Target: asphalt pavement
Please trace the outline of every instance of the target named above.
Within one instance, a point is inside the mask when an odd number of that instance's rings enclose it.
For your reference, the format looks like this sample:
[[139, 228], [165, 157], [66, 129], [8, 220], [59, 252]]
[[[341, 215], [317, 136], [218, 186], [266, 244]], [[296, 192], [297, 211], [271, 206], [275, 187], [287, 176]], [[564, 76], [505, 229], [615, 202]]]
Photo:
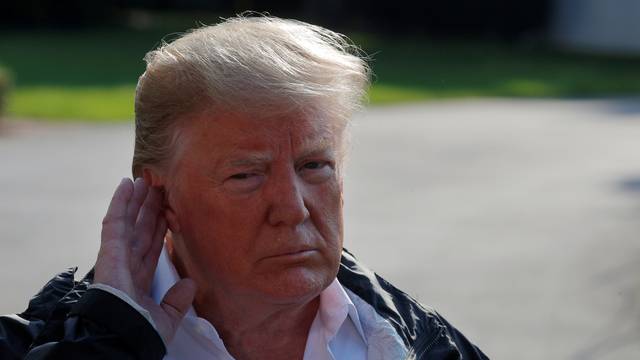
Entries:
[[[440, 102], [369, 108], [354, 119], [352, 147], [346, 178], [345, 246], [377, 272], [425, 304], [434, 307], [494, 359], [640, 359], [640, 99], [556, 100], [517, 100], [495, 99]], [[94, 262], [99, 244], [100, 223], [115, 185], [130, 172], [130, 160], [133, 148], [133, 130], [131, 124], [103, 125], [70, 124], [58, 125], [9, 121], [0, 137], [0, 313], [21, 312], [30, 298], [53, 274], [71, 266], [79, 266], [79, 274], [86, 272]]]

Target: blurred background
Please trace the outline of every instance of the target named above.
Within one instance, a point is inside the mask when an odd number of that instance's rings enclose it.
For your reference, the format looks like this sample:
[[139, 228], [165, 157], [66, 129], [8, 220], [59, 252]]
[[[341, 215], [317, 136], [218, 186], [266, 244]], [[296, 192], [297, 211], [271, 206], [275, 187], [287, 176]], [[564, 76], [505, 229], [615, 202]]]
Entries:
[[137, 79], [144, 69], [143, 54], [189, 29], [249, 10], [303, 20], [345, 33], [370, 56], [374, 77], [367, 108], [355, 118], [353, 149], [346, 181], [346, 246], [370, 267], [425, 304], [436, 308], [494, 359], [640, 359], [640, 21], [640, 2], [633, 0], [410, 1], [318, 0], [259, 1], [255, 0], [67, 1], [23, 0], [0, 4], [0, 281], [0, 313], [22, 312], [28, 300], [53, 274], [75, 265], [83, 275], [93, 264], [99, 243], [100, 223], [113, 190], [121, 177], [129, 176], [133, 142], [133, 95]]

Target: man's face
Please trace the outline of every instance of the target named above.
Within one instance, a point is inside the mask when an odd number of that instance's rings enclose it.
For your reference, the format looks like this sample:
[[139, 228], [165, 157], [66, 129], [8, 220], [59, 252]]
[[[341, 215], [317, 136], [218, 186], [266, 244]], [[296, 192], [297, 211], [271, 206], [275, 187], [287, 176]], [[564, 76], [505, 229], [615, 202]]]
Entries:
[[282, 304], [308, 300], [321, 292], [336, 276], [341, 255], [343, 231], [342, 212], [342, 181], [340, 167], [342, 147], [342, 127], [327, 120], [315, 120], [305, 116], [288, 115], [269, 119], [259, 119], [240, 114], [210, 115], [205, 113], [192, 118], [182, 132], [168, 181], [169, 202], [179, 226], [174, 236], [175, 255], [183, 270], [198, 283], [200, 295], [215, 292], [235, 296], [257, 296], [268, 301]]

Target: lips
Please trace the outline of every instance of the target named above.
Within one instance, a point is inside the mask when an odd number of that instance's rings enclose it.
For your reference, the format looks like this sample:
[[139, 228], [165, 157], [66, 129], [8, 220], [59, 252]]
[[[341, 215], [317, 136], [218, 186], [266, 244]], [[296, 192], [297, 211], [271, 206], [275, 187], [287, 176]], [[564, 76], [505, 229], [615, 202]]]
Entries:
[[305, 227], [301, 229], [299, 228], [292, 232], [284, 231], [270, 234], [262, 240], [262, 244], [269, 245], [262, 248], [261, 254], [263, 259], [304, 259], [307, 257], [319, 252], [322, 247], [323, 239], [315, 230]]
[[317, 248], [307, 247], [299, 247], [295, 248], [282, 249], [277, 251], [269, 255], [264, 257], [264, 259], [289, 258], [300, 258], [312, 255], [317, 252]]

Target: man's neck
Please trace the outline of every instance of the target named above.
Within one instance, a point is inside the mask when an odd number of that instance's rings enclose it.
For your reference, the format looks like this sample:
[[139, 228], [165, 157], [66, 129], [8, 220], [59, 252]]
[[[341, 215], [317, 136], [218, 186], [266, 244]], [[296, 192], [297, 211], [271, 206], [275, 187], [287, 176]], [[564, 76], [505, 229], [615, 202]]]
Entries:
[[[320, 303], [320, 298], [319, 294], [305, 301], [301, 301], [293, 304], [271, 304], [255, 297], [233, 296], [228, 290], [217, 288], [208, 288], [200, 287], [193, 304], [198, 316], [208, 320], [214, 327], [223, 341], [226, 349], [236, 360], [253, 359], [302, 359], [305, 351], [308, 334], [317, 313]], [[169, 247], [171, 260], [181, 277], [185, 277], [189, 272]]]
[[292, 306], [276, 306], [254, 302], [250, 304], [235, 300], [231, 304], [215, 295], [208, 297], [196, 298], [194, 306], [199, 316], [208, 320], [215, 327], [223, 341], [228, 352], [236, 359], [302, 359], [304, 354], [309, 330], [318, 310], [320, 299], [319, 295], [305, 304]]

